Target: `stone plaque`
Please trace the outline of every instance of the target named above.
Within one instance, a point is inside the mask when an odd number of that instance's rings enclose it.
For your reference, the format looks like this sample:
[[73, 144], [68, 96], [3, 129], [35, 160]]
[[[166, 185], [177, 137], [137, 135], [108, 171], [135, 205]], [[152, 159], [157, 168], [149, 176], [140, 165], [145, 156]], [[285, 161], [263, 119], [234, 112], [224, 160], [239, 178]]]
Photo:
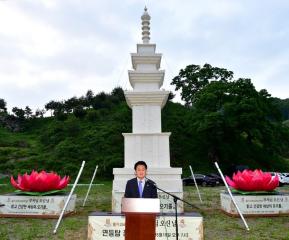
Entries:
[[[3, 204], [5, 206], [0, 207], [0, 217], [26, 217], [47, 218], [58, 218], [62, 210], [67, 199], [68, 195], [34, 196], [21, 195], [9, 194], [4, 195], [0, 195], [0, 204]], [[75, 211], [76, 193], [71, 198], [64, 214], [67, 215]]]
[[[241, 195], [233, 194], [235, 200], [240, 210], [244, 216], [272, 216], [289, 215], [289, 194], [262, 195]], [[220, 195], [221, 199], [221, 209], [229, 215], [234, 216], [239, 216], [236, 208], [229, 194], [223, 191]]]

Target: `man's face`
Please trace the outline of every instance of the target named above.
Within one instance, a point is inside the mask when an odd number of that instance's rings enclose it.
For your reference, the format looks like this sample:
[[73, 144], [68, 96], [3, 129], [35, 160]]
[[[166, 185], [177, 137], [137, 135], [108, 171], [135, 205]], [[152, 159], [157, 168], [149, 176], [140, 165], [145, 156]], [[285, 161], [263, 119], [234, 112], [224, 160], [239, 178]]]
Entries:
[[137, 177], [140, 179], [143, 179], [146, 175], [146, 171], [147, 171], [144, 165], [138, 165], [136, 168], [135, 172]]

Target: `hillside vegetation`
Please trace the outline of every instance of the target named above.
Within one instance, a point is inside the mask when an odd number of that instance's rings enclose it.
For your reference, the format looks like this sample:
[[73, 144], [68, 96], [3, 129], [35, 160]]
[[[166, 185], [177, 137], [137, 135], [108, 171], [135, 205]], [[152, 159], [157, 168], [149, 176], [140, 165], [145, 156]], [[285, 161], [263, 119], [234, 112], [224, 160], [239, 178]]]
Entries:
[[[4, 127], [0, 127], [0, 173], [17, 175], [19, 173], [29, 172], [33, 169], [41, 170], [41, 169], [57, 171], [62, 174], [76, 175], [82, 161], [86, 160], [86, 167], [87, 171], [84, 171], [84, 178], [88, 178], [92, 173], [94, 168], [98, 163], [100, 175], [104, 177], [112, 177], [112, 168], [119, 167], [123, 167], [124, 161], [124, 139], [121, 133], [132, 132], [132, 113], [124, 100], [116, 105], [109, 109], [105, 108], [97, 110], [92, 109], [88, 110], [86, 116], [82, 118], [77, 118], [73, 113], [67, 114], [65, 120], [58, 120], [57, 117], [34, 118], [25, 120], [22, 132], [13, 132]], [[187, 132], [187, 122], [190, 111], [179, 103], [168, 102], [166, 107], [163, 110], [163, 132], [169, 131], [173, 133], [170, 138], [171, 154], [171, 160], [172, 166], [182, 166], [186, 168], [190, 164], [194, 165], [196, 170], [203, 171], [211, 171], [213, 167], [200, 153], [195, 151], [194, 142], [192, 133]]]
[[[266, 90], [257, 91], [249, 79], [233, 79], [233, 73], [224, 69], [214, 68], [207, 64], [202, 67], [195, 65], [191, 65], [181, 70], [179, 76], [175, 77], [172, 82], [180, 92], [185, 105], [172, 102], [173, 95], [171, 93], [168, 102], [162, 111], [162, 132], [171, 132], [170, 141], [171, 167], [183, 167], [184, 176], [189, 174], [188, 166], [192, 165], [195, 172], [215, 172], [213, 161], [219, 161], [221, 168], [225, 171], [235, 165], [246, 165], [252, 168], [259, 168], [269, 171], [289, 171], [289, 132], [288, 123], [289, 101], [271, 97]], [[61, 101], [51, 101], [45, 105], [45, 110], [37, 110], [34, 115], [28, 106], [24, 109], [14, 107], [11, 114], [7, 112], [5, 100], [0, 98], [0, 174], [15, 175], [36, 170], [56, 171], [62, 175], [66, 174], [74, 177], [77, 173], [82, 161], [86, 160], [86, 167], [82, 178], [86, 180], [91, 176], [96, 165], [99, 165], [99, 175], [104, 178], [112, 178], [112, 168], [123, 167], [124, 161], [124, 140], [122, 133], [132, 133], [132, 112], [125, 102], [124, 94], [122, 88], [116, 88], [110, 93], [102, 93], [95, 94], [90, 90], [83, 96], [79, 98], [75, 97]], [[44, 117], [45, 112], [51, 113], [51, 117]]]
[[[43, 169], [56, 171], [62, 174], [76, 175], [82, 161], [86, 160], [86, 171], [84, 171], [84, 179], [88, 179], [92, 173], [95, 166], [99, 164], [99, 175], [109, 179], [112, 175], [112, 168], [119, 167], [123, 167], [124, 161], [124, 143], [122, 133], [131, 132], [131, 111], [124, 100], [110, 109], [89, 110], [85, 118], [78, 118], [73, 114], [69, 114], [65, 120], [59, 120], [55, 117], [39, 118], [30, 119], [26, 120], [24, 129], [20, 132], [12, 132], [3, 127], [0, 127], [0, 173], [5, 174], [12, 174], [16, 176], [19, 172], [23, 173], [35, 169], [39, 170]], [[171, 160], [171, 165], [176, 166], [183, 167], [186, 175], [188, 173], [188, 165], [192, 165], [196, 172], [206, 172], [215, 171], [212, 163], [209, 159], [199, 142], [199, 138], [194, 132], [189, 130], [191, 123], [190, 124], [191, 111], [187, 108], [178, 103], [168, 102], [166, 107], [163, 110], [163, 132], [169, 131], [173, 133], [170, 138]], [[241, 164], [245, 164], [254, 167], [266, 168], [269, 170], [275, 170], [284, 171], [288, 166], [282, 157], [271, 158], [271, 169], [268, 168], [263, 160], [267, 160], [260, 151], [260, 156], [255, 156], [255, 160], [250, 162], [249, 158], [237, 162], [232, 159], [232, 163]], [[222, 167], [228, 168], [227, 163]]]

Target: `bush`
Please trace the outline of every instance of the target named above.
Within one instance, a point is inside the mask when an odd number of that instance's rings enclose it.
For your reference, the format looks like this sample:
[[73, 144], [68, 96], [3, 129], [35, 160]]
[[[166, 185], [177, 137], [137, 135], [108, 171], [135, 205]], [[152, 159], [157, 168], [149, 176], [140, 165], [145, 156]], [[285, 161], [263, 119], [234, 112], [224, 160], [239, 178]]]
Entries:
[[68, 116], [67, 114], [62, 111], [57, 111], [53, 114], [55, 114], [56, 119], [60, 121], [64, 121], [67, 120]]
[[99, 120], [100, 115], [98, 111], [92, 110], [90, 110], [87, 114], [86, 118], [90, 121], [93, 122], [97, 120], [98, 118]]

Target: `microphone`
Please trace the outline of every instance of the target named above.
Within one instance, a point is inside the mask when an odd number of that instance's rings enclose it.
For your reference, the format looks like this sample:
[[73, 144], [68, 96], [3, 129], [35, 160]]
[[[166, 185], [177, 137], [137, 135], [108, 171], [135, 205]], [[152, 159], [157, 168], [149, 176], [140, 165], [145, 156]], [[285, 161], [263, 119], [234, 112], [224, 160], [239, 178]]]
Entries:
[[157, 184], [153, 181], [150, 179], [146, 177], [145, 178], [147, 181], [149, 183], [155, 187], [157, 187]]

